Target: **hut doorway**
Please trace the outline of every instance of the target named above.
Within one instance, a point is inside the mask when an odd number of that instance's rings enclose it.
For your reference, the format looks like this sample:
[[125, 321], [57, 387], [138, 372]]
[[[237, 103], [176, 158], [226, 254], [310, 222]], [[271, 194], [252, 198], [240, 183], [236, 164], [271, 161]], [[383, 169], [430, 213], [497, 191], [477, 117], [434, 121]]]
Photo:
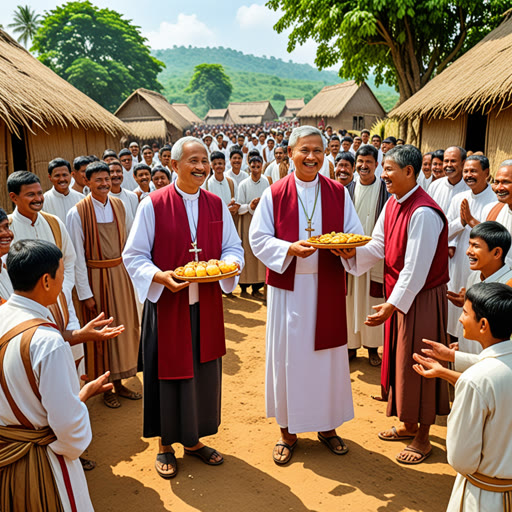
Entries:
[[25, 136], [25, 132], [23, 127], [18, 125], [19, 138], [15, 133], [11, 133], [12, 161], [12, 171], [24, 170], [28, 170], [27, 149]]
[[481, 113], [467, 114], [467, 121], [465, 150], [476, 152], [479, 151], [485, 153], [487, 122], [487, 116]]

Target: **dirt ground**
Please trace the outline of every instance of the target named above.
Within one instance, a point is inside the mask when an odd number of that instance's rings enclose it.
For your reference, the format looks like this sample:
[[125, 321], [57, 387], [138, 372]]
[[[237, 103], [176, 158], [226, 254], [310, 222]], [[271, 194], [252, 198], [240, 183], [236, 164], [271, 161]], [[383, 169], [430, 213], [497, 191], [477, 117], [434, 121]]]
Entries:
[[[265, 418], [264, 387], [266, 308], [260, 302], [237, 297], [224, 298], [227, 346], [227, 353], [223, 361], [222, 423], [218, 435], [203, 440], [224, 454], [225, 463], [217, 467], [208, 467], [197, 458], [183, 457], [183, 447], [175, 445], [180, 472], [175, 479], [168, 481], [161, 479], [153, 468], [158, 446], [156, 439], [142, 439], [142, 402], [122, 401], [122, 407], [116, 410], [106, 408], [99, 396], [89, 402], [94, 437], [86, 455], [97, 461], [98, 467], [86, 474], [95, 511], [135, 512], [158, 511], [188, 512], [289, 511], [375, 511], [384, 512], [413, 511], [438, 512], [446, 509], [455, 473], [447, 464], [445, 450], [446, 424], [444, 417], [432, 429], [433, 455], [422, 465], [405, 467], [395, 461], [395, 456], [405, 444], [401, 442], [382, 442], [377, 437], [377, 432], [397, 423], [396, 418], [385, 418], [385, 404], [371, 400], [370, 395], [379, 393], [380, 370], [369, 366], [363, 349], [350, 367], [356, 418], [337, 430], [349, 446], [349, 453], [343, 456], [332, 455], [317, 439], [315, 433], [301, 435], [291, 463], [284, 467], [275, 466], [271, 457], [273, 447], [280, 435], [274, 420]], [[141, 374], [126, 383], [132, 389], [141, 391]]]

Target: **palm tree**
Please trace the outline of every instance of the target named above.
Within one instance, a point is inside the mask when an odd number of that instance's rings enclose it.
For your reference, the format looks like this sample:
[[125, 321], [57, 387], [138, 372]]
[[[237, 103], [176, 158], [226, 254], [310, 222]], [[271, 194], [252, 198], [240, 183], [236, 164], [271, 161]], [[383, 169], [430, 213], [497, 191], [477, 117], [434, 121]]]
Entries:
[[35, 10], [31, 10], [27, 4], [25, 7], [18, 5], [13, 17], [14, 22], [8, 25], [9, 28], [13, 28], [14, 34], [19, 34], [18, 41], [26, 47], [28, 42], [34, 37], [40, 25], [40, 15], [35, 13]]

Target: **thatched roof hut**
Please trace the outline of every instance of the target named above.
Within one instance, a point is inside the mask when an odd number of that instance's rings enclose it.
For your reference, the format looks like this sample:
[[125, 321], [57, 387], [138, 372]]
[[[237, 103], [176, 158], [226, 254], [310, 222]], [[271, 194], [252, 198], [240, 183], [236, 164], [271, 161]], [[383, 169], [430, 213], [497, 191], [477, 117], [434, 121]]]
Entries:
[[208, 125], [214, 125], [231, 124], [232, 122], [231, 120], [227, 121], [228, 117], [227, 112], [227, 108], [222, 109], [210, 109], [206, 115], [204, 119], [204, 123]]
[[30, 170], [40, 177], [44, 189], [50, 188], [47, 170], [48, 162], [55, 157], [62, 157], [70, 161], [78, 155], [96, 154], [101, 155], [106, 148], [119, 149], [120, 134], [126, 129], [121, 121], [37, 60], [26, 50], [6, 33], [0, 29], [0, 206], [11, 209], [11, 203], [7, 196], [6, 187], [6, 180], [9, 174], [17, 170]]
[[175, 110], [192, 125], [198, 124], [202, 124], [203, 121], [193, 112], [187, 104], [181, 103], [173, 103], [172, 105]]
[[298, 112], [305, 106], [304, 97], [299, 99], [286, 99], [285, 104], [280, 115], [280, 119], [291, 119], [297, 116]]
[[512, 73], [510, 65], [512, 61], [512, 17], [503, 23], [401, 105], [391, 111], [390, 115], [402, 121], [407, 120], [419, 121], [419, 145], [423, 151], [429, 151], [453, 145], [458, 145], [473, 151], [483, 151], [488, 157], [494, 167], [512, 155]]
[[183, 136], [184, 131], [192, 126], [192, 122], [188, 121], [172, 106], [162, 94], [142, 88], [139, 88], [130, 95], [114, 114], [128, 125], [128, 135], [135, 138], [140, 144], [149, 144], [153, 142], [157, 142], [162, 145], [168, 142], [174, 142]]
[[308, 125], [317, 126], [322, 122], [326, 125], [331, 125], [334, 130], [344, 129], [349, 130], [360, 130], [371, 127], [374, 122], [385, 117], [386, 113], [382, 106], [366, 83], [358, 84], [352, 80], [338, 84], [325, 87], [302, 108], [297, 115], [301, 125]]
[[233, 102], [228, 105], [228, 114], [231, 118], [233, 124], [264, 124], [262, 123], [273, 121], [278, 118], [277, 114], [269, 101], [239, 102]]

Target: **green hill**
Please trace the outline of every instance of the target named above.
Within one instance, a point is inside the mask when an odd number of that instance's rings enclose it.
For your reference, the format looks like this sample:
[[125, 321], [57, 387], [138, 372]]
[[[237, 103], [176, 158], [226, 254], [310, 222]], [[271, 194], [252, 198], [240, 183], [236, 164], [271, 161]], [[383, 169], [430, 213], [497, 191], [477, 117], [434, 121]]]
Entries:
[[[159, 79], [164, 87], [164, 94], [170, 102], [186, 102], [201, 118], [206, 114], [207, 108], [196, 94], [185, 93], [195, 66], [202, 63], [218, 63], [223, 65], [232, 82], [233, 90], [230, 101], [247, 101], [270, 100], [278, 115], [284, 106], [284, 98], [304, 98], [307, 102], [326, 85], [332, 85], [341, 81], [336, 72], [328, 70], [321, 71], [308, 64], [300, 64], [271, 57], [258, 57], [223, 47], [212, 48], [176, 47], [169, 49], [152, 51], [154, 56], [165, 63], [167, 67], [159, 74]], [[389, 110], [396, 103], [398, 96], [394, 89], [387, 86], [376, 88], [371, 78], [368, 83], [385, 109]]]

